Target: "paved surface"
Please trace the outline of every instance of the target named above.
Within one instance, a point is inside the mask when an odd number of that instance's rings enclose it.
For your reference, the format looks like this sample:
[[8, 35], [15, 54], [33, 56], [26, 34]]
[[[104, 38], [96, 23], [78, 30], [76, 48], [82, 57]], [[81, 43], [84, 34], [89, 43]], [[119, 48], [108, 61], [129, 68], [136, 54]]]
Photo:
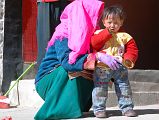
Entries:
[[[104, 119], [111, 120], [159, 120], [159, 104], [154, 104], [156, 105], [139, 106], [137, 106], [133, 109], [138, 113], [139, 116], [137, 117], [133, 117], [129, 118], [124, 116], [121, 116], [121, 114], [117, 107], [111, 107], [107, 108], [107, 112], [108, 118], [106, 118]], [[5, 116], [12, 116], [12, 120], [33, 120], [35, 114], [38, 110], [38, 108], [34, 107], [16, 107], [18, 108], [1, 109], [0, 110], [0, 120]], [[79, 118], [75, 120], [96, 120], [99, 118], [95, 118], [93, 115], [92, 110], [89, 111], [91, 112], [85, 113], [86, 114], [82, 117], [84, 118]]]

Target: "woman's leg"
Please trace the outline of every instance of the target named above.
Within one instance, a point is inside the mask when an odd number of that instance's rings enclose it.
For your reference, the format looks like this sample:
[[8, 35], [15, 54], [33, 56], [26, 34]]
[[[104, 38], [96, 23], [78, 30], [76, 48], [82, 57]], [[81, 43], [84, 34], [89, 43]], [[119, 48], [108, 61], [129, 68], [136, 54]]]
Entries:
[[39, 94], [45, 101], [44, 103], [38, 112], [35, 117], [36, 120], [49, 119], [76, 118], [81, 116], [84, 109], [87, 105], [89, 98], [90, 100], [92, 90], [93, 88], [93, 82], [79, 77], [79, 78], [71, 80], [69, 80], [67, 72], [61, 67], [59, 67], [51, 73], [47, 75], [43, 78], [37, 83], [37, 91]]

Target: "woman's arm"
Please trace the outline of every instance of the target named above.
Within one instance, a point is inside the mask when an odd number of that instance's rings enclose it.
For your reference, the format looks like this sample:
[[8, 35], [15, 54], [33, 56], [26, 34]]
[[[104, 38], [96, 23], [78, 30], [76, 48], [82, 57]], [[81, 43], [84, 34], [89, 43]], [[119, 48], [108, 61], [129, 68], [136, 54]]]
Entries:
[[65, 38], [62, 40], [56, 40], [54, 44], [55, 45], [55, 49], [57, 54], [57, 58], [59, 61], [61, 65], [62, 66], [68, 71], [72, 72], [77, 71], [81, 71], [85, 69], [94, 69], [95, 65], [95, 56], [94, 58], [93, 54], [88, 54], [82, 55], [78, 57], [76, 62], [74, 64], [70, 64], [68, 63], [69, 55], [69, 54], [71, 51], [68, 47], [68, 40], [69, 39]]

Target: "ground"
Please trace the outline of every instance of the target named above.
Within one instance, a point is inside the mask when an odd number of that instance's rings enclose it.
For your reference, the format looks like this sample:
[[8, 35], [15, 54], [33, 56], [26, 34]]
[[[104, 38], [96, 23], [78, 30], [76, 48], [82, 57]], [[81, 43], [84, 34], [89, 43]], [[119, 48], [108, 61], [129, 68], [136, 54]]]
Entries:
[[[137, 106], [133, 109], [138, 113], [139, 116], [137, 117], [133, 117], [129, 118], [121, 115], [120, 111], [119, 111], [118, 107], [111, 107], [107, 108], [107, 112], [108, 118], [104, 118], [108, 120], [151, 120], [158, 120], [159, 118], [159, 104], [154, 104], [156, 105]], [[40, 108], [32, 107], [12, 107], [14, 108], [4, 109], [0, 109], [0, 120], [4, 117], [7, 116], [11, 116], [12, 118], [12, 120], [34, 120], [34, 116], [38, 110]], [[98, 119], [94, 117], [92, 110], [90, 110], [90, 112], [83, 114], [85, 115], [81, 118], [75, 119], [78, 120], [96, 120]]]

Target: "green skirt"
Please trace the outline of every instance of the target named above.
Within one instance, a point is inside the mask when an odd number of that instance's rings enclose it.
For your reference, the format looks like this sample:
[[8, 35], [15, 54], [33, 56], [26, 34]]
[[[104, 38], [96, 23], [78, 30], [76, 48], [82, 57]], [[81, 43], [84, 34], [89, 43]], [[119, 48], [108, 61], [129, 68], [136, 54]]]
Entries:
[[80, 77], [70, 80], [69, 81], [68, 74], [61, 66], [57, 68], [52, 72], [41, 79], [36, 85], [36, 89], [38, 93], [45, 102], [44, 103], [35, 116], [35, 120], [48, 120], [70, 118], [77, 118], [81, 116], [82, 116], [82, 112], [89, 110], [91, 106], [91, 95], [93, 87], [93, 81], [88, 80], [83, 78], [84, 77]]

